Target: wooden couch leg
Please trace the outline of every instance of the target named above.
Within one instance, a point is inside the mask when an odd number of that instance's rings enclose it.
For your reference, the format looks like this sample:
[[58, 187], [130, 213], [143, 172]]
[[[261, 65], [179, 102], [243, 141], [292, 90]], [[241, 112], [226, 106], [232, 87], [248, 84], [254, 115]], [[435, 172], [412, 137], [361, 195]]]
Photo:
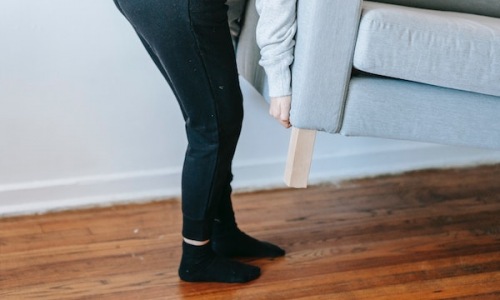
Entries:
[[316, 131], [296, 128], [292, 128], [288, 156], [285, 171], [284, 181], [289, 187], [300, 188], [306, 188], [307, 186], [310, 169], [311, 165], [314, 146], [316, 135]]

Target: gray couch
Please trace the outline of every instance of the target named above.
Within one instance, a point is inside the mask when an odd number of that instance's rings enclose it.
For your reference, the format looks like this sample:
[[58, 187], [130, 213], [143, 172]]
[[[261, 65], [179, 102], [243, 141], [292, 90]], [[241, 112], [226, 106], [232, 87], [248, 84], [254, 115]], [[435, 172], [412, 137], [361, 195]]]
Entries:
[[[349, 136], [366, 136], [419, 141], [455, 145], [500, 149], [500, 0], [382, 0], [376, 1], [346, 0], [303, 0], [298, 2], [297, 16], [298, 22], [294, 63], [292, 68], [293, 88], [291, 122], [294, 126], [285, 180], [290, 186], [306, 187], [315, 132], [320, 131]], [[266, 81], [264, 71], [258, 66], [259, 50], [255, 43], [255, 25], [258, 18], [254, 6], [254, 0], [249, 0], [237, 54], [240, 74], [265, 95]]]

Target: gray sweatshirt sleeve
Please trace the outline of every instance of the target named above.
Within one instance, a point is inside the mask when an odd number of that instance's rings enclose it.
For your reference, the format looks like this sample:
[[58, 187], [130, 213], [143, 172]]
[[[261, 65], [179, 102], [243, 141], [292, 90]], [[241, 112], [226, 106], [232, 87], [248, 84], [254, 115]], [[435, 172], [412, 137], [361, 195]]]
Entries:
[[257, 26], [257, 43], [261, 50], [261, 58], [259, 63], [265, 70], [268, 77], [269, 89], [269, 97], [275, 97], [286, 96], [291, 95], [292, 91], [291, 86], [291, 72], [290, 67], [293, 61], [294, 56], [295, 36], [297, 28], [296, 21], [296, 0], [256, 0], [256, 8], [260, 17]]

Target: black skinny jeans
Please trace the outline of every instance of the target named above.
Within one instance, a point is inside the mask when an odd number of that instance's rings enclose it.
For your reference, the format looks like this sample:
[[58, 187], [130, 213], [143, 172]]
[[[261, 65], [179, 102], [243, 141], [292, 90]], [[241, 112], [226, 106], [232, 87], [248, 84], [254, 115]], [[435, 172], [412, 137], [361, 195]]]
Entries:
[[178, 101], [184, 117], [188, 144], [183, 168], [182, 185], [183, 236], [189, 239], [203, 241], [211, 238], [212, 225], [215, 218], [219, 218], [229, 226], [235, 226], [234, 215], [230, 199], [231, 189], [230, 184], [232, 179], [231, 166], [241, 129], [243, 115], [242, 96], [239, 84], [234, 52], [227, 22], [227, 7], [224, 0], [114, 0], [117, 6], [133, 27], [153, 60], [171, 87]]

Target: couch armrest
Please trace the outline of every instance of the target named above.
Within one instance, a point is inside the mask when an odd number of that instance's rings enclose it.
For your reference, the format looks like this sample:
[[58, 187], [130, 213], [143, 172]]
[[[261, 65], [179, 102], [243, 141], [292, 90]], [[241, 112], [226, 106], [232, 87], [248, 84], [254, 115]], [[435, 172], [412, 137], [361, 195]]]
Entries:
[[306, 1], [299, 1], [297, 10], [298, 26], [295, 50], [295, 59], [292, 71], [292, 99], [291, 122], [294, 127], [312, 129], [333, 133], [337, 133], [340, 129], [347, 89], [351, 74], [352, 66], [352, 61], [361, 12], [362, 0], [308, 0]]

